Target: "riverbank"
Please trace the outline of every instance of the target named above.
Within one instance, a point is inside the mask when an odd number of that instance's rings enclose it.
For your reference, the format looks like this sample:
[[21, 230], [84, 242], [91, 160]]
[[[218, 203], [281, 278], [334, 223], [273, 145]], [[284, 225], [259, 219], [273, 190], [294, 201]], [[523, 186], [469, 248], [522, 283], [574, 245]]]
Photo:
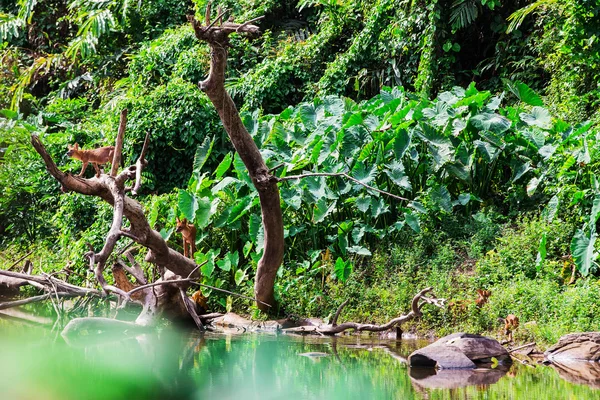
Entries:
[[[600, 322], [594, 316], [600, 312], [600, 285], [597, 280], [576, 275], [572, 281], [573, 261], [564, 255], [570, 254], [569, 245], [575, 225], [561, 219], [550, 223], [532, 216], [510, 221], [483, 216], [470, 221], [458, 220], [453, 217], [431, 226], [423, 226], [420, 234], [406, 233], [404, 240], [377, 251], [373, 256], [356, 262], [355, 269], [345, 283], [337, 281], [333, 274], [305, 274], [298, 277], [285, 272], [277, 288], [287, 314], [322, 318], [327, 322], [342, 302], [349, 300], [340, 317], [340, 321], [383, 323], [408, 311], [412, 296], [425, 287], [433, 286], [436, 296], [446, 298], [450, 306], [442, 310], [435, 307], [423, 307], [423, 318], [406, 323], [402, 329], [422, 337], [440, 336], [459, 331], [482, 334], [504, 340], [503, 323], [498, 320], [510, 314], [516, 315], [521, 323], [512, 336], [516, 344], [534, 342], [544, 348], [556, 342], [560, 336], [567, 333], [600, 330]], [[546, 239], [546, 260], [535, 265], [540, 239], [545, 233]], [[491, 294], [487, 302], [480, 307], [476, 304], [477, 289], [490, 290]]]

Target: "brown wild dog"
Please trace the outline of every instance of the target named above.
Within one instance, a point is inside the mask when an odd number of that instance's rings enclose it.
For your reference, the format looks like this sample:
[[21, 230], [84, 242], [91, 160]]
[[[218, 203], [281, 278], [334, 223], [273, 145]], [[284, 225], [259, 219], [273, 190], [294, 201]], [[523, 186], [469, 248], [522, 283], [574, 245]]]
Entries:
[[[195, 243], [196, 239], [196, 229], [194, 225], [190, 223], [185, 218], [181, 220], [178, 218], [176, 218], [177, 223], [176, 228], [176, 232], [182, 233], [183, 240], [183, 244], [184, 256], [193, 259], [194, 254], [196, 251]], [[187, 250], [189, 246], [189, 251]]]
[[512, 314], [508, 314], [506, 318], [497, 318], [500, 322], [504, 323], [504, 335], [507, 336], [509, 342], [512, 342], [513, 339], [512, 332], [518, 328], [519, 324], [519, 319], [516, 315]]
[[478, 298], [475, 301], [476, 305], [481, 308], [483, 305], [487, 303], [489, 298], [491, 295], [491, 290], [487, 290], [477, 289]]
[[[131, 283], [126, 274], [124, 269], [118, 264], [113, 264], [112, 269], [113, 275], [116, 287], [126, 292], [128, 292], [132, 290], [138, 286]], [[131, 299], [135, 301], [143, 302], [145, 295], [143, 290], [131, 294]]]
[[86, 150], [80, 149], [78, 144], [76, 143], [72, 146], [68, 145], [68, 149], [67, 156], [74, 158], [83, 162], [82, 170], [78, 176], [82, 177], [89, 163], [91, 163], [96, 171], [96, 176], [99, 177], [101, 173], [99, 166], [107, 163], [108, 162], [112, 162], [114, 154], [114, 146], [110, 146], [102, 147], [90, 150]]
[[448, 309], [455, 314], [461, 314], [466, 312], [470, 304], [474, 304], [480, 309], [488, 300], [491, 295], [491, 290], [487, 290], [477, 289], [477, 298], [474, 300], [456, 300], [448, 302]]

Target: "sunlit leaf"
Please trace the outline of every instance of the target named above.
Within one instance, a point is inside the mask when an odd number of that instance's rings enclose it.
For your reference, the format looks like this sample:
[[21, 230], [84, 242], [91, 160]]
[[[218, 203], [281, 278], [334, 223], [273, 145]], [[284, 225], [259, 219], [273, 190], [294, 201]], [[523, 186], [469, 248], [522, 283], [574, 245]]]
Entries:
[[178, 208], [182, 213], [184, 217], [189, 221], [194, 221], [195, 216], [198, 209], [198, 203], [196, 198], [191, 194], [185, 190], [180, 189], [178, 193]]
[[337, 278], [342, 282], [346, 282], [352, 271], [353, 267], [352, 263], [350, 261], [346, 261], [346, 262], [340, 257], [338, 257], [335, 264], [334, 270]]
[[595, 252], [594, 247], [597, 236], [596, 232], [593, 231], [587, 236], [583, 230], [579, 229], [575, 234], [571, 242], [571, 252], [575, 263], [580, 273], [585, 277], [592, 271], [592, 269], [597, 267], [596, 259], [598, 254]]

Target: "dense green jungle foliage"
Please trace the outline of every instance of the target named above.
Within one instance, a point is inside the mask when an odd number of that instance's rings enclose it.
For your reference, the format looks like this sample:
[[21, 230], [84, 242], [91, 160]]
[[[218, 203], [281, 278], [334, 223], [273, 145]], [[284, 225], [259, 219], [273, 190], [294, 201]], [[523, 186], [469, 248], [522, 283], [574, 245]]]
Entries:
[[[233, 36], [226, 83], [269, 167], [281, 178], [310, 172], [336, 174], [287, 180], [281, 184], [287, 253], [275, 288], [285, 314], [326, 317], [346, 298], [352, 299], [341, 318], [382, 322], [403, 312], [416, 291], [430, 284], [440, 297], [474, 300], [476, 288], [492, 289], [493, 295], [482, 309], [470, 306], [462, 310], [429, 310], [414, 329], [442, 333], [458, 329], [497, 332], [497, 318], [517, 313], [523, 324], [516, 338], [551, 341], [568, 331], [600, 329], [596, 316], [598, 306], [597, 223], [600, 213], [598, 106], [600, 102], [600, 0], [529, 0], [227, 1], [221, 3], [241, 22], [264, 14], [259, 39]], [[98, 199], [61, 192], [28, 142], [31, 133], [39, 134], [61, 169], [78, 172], [81, 164], [65, 156], [67, 144], [78, 143], [86, 148], [114, 143], [121, 108], [130, 110], [124, 148], [125, 164], [136, 160], [147, 131], [152, 134], [142, 197], [149, 221], [177, 249], [181, 240], [174, 234], [175, 218], [185, 216], [199, 227], [197, 262], [208, 261], [202, 268], [204, 283], [251, 295], [256, 264], [263, 248], [258, 197], [210, 102], [195, 84], [206, 76], [210, 54], [185, 21], [186, 14], [205, 12], [205, 0], [120, 1], [0, 0], [0, 189], [0, 265], [7, 267], [30, 250], [36, 269], [57, 272], [69, 266], [73, 283], [91, 281], [83, 255], [90, 246], [101, 247], [112, 217], [112, 209]], [[208, 291], [212, 308], [249, 312], [250, 302]]]

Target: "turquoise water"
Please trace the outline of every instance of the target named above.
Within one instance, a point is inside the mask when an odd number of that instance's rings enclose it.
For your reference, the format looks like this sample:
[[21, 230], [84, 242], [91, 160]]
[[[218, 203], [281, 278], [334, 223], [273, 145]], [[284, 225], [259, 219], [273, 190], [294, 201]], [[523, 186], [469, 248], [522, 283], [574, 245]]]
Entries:
[[[0, 322], [0, 387], [1, 399], [237, 399], [532, 399], [600, 399], [600, 392], [586, 385], [568, 383], [551, 367], [515, 365], [509, 370], [462, 372], [447, 375], [409, 369], [404, 361], [410, 352], [427, 343], [410, 341], [397, 342], [352, 336], [338, 339], [250, 334], [236, 335], [204, 334], [163, 329], [159, 332], [124, 338], [120, 335], [109, 337], [84, 336], [67, 343], [57, 331], [10, 323]], [[441, 382], [453, 386], [472, 385], [447, 389], [434, 389]]]

